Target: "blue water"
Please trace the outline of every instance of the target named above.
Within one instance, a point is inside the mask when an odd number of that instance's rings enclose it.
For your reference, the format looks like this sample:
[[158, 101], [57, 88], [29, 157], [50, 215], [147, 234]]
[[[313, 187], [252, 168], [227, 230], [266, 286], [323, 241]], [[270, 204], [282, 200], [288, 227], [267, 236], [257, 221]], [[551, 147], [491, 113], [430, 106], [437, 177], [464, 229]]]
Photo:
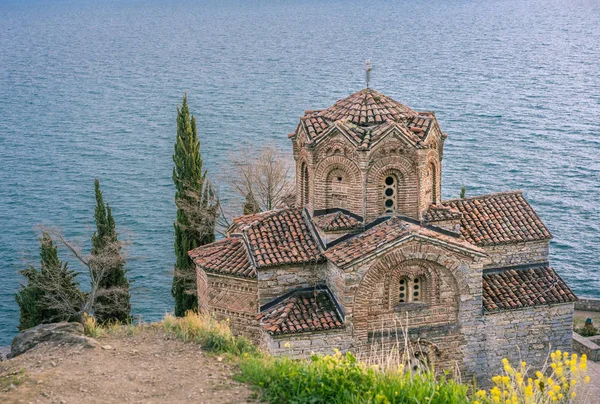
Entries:
[[[443, 130], [449, 134], [444, 157], [443, 197], [457, 197], [463, 183], [471, 195], [521, 188], [554, 235], [550, 252], [555, 268], [579, 295], [600, 296], [600, 23], [600, 2], [593, 0], [484, 1], [480, 0], [344, 1], [94, 1], [75, 0], [49, 1], [0, 1], [0, 345], [7, 344], [15, 333], [19, 315], [13, 296], [19, 284], [18, 268], [38, 261], [37, 225], [54, 225], [85, 246], [93, 230], [93, 178], [99, 177], [123, 238], [127, 239], [134, 312], [152, 321], [171, 309], [170, 283], [174, 259], [172, 224], [175, 212], [171, 176], [176, 107], [186, 90], [197, 118], [204, 160], [210, 176], [221, 184], [227, 173], [228, 154], [243, 145], [257, 147], [272, 143], [290, 152], [287, 133], [292, 132], [305, 109], [323, 108], [364, 86], [362, 64], [369, 57], [374, 65], [372, 87], [416, 109], [435, 110]], [[231, 209], [238, 207], [228, 186], [219, 186]]]

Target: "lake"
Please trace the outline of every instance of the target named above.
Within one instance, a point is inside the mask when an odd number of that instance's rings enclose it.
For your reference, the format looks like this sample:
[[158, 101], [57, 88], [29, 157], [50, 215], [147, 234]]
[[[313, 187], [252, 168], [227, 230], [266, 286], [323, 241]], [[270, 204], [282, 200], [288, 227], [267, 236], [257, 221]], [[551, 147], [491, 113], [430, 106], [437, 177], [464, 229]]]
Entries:
[[[290, 154], [292, 147], [286, 135], [294, 130], [304, 110], [324, 108], [364, 86], [364, 59], [373, 61], [372, 87], [415, 109], [435, 111], [442, 129], [449, 134], [445, 149], [442, 185], [444, 198], [458, 197], [462, 183], [470, 196], [521, 188], [552, 233], [551, 258], [553, 266], [578, 295], [600, 297], [600, 26], [600, 2], [593, 0], [533, 0], [289, 1], [178, 1], [0, 0], [0, 309], [0, 345], [9, 344], [18, 323], [18, 308], [13, 297], [21, 279], [17, 271], [29, 264], [39, 265], [39, 225], [56, 226], [86, 249], [94, 227], [93, 179], [100, 178], [106, 201], [110, 202], [122, 239], [126, 239], [134, 315], [155, 321], [172, 309], [174, 188], [171, 180], [176, 108], [187, 91], [191, 111], [196, 115], [204, 163], [231, 211], [242, 206], [226, 183], [230, 153], [241, 148], [273, 144]], [[73, 268], [79, 268], [70, 256], [63, 254]]]

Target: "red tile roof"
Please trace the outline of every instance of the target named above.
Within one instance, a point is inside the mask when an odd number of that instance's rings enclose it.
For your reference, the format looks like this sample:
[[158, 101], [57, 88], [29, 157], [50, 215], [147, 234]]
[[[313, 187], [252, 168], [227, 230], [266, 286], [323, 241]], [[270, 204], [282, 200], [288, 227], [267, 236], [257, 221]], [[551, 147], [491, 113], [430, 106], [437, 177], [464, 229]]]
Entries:
[[319, 112], [319, 116], [330, 121], [346, 120], [358, 125], [380, 124], [389, 121], [399, 121], [417, 113], [412, 109], [372, 89], [364, 89], [336, 102], [333, 106]]
[[356, 228], [362, 224], [356, 219], [340, 211], [336, 212], [319, 216], [313, 217], [313, 222], [316, 226], [325, 231], [329, 231], [348, 230]]
[[219, 273], [229, 275], [251, 278], [256, 278], [256, 274], [255, 269], [251, 266], [243, 240], [238, 237], [230, 237], [207, 245], [201, 246], [189, 252], [188, 254], [195, 264], [207, 272]]
[[530, 241], [549, 240], [552, 236], [533, 209], [524, 198], [521, 191], [509, 192], [485, 195], [476, 197], [443, 201], [443, 206], [455, 208], [463, 214], [461, 221], [461, 234], [469, 241], [478, 246], [486, 246], [516, 243]]
[[307, 291], [297, 292], [285, 299], [260, 313], [257, 317], [265, 330], [271, 335], [288, 334], [306, 332], [322, 331], [343, 328], [343, 322], [328, 292], [323, 290], [319, 291]]
[[322, 262], [324, 258], [321, 253], [318, 245], [305, 222], [301, 209], [284, 209], [243, 216], [235, 219], [228, 232], [233, 236], [216, 242], [196, 248], [188, 253], [194, 262], [206, 271], [231, 275], [256, 278], [256, 268], [279, 265], [315, 262]]
[[425, 212], [424, 219], [428, 222], [432, 222], [452, 220], [459, 219], [463, 216], [461, 212], [457, 209], [451, 206], [435, 205], [431, 205], [426, 213]]
[[385, 221], [370, 228], [366, 231], [332, 246], [323, 254], [333, 263], [338, 266], [344, 266], [360, 258], [365, 258], [378, 250], [384, 246], [401, 238], [410, 236], [411, 234], [432, 239], [436, 239], [449, 244], [469, 250], [480, 255], [484, 255], [484, 251], [469, 243], [461, 237], [453, 237], [438, 231], [407, 222], [399, 217], [391, 217]]
[[301, 122], [311, 140], [318, 139], [337, 125], [341, 130], [347, 134], [363, 149], [367, 149], [390, 130], [395, 127], [416, 146], [423, 147], [421, 143], [427, 136], [435, 121], [435, 115], [430, 112], [417, 112], [402, 104], [372, 89], [364, 89], [336, 102], [333, 106], [324, 110], [312, 111], [306, 111], [305, 115], [301, 118]]
[[248, 242], [249, 250], [253, 257], [255, 263], [258, 268], [276, 265], [312, 262], [319, 262], [323, 260], [317, 242], [313, 237], [304, 219], [301, 209], [286, 209], [271, 211], [242, 217], [234, 220], [235, 231], [241, 231]]
[[541, 265], [524, 269], [507, 269], [484, 272], [483, 279], [483, 303], [484, 311], [489, 312], [516, 309], [532, 306], [573, 302], [578, 299], [551, 266]]

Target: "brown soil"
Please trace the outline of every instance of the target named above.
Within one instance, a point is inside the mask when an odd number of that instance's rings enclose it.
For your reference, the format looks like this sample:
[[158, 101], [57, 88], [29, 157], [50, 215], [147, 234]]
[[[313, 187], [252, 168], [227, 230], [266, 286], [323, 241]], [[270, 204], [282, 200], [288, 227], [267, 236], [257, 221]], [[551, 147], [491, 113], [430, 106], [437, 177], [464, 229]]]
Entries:
[[197, 345], [170, 338], [160, 329], [144, 328], [135, 335], [113, 335], [98, 339], [103, 348], [60, 347], [49, 345], [41, 345], [19, 357], [0, 363], [0, 403], [163, 403], [168, 402], [187, 403], [239, 403], [254, 402], [252, 392], [248, 386], [232, 380], [236, 370], [235, 365], [226, 358], [203, 352]]

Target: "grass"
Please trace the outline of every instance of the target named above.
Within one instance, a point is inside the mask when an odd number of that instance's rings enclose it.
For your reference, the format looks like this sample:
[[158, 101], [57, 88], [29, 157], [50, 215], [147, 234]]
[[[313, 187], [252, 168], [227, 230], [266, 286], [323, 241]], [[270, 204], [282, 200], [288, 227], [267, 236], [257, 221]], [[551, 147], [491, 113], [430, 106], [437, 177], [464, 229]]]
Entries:
[[395, 371], [381, 371], [374, 367], [367, 366], [360, 362], [350, 353], [343, 355], [338, 351], [332, 356], [313, 356], [310, 361], [297, 361], [287, 358], [274, 358], [269, 356], [247, 357], [240, 361], [241, 374], [239, 380], [258, 386], [262, 391], [263, 398], [271, 402], [282, 403], [428, 403], [434, 404], [467, 403], [471, 402], [467, 395], [469, 388], [444, 377], [438, 378], [434, 377], [432, 372], [412, 373], [400, 368]]
[[27, 378], [27, 375], [24, 369], [20, 369], [22, 370], [14, 371], [5, 375], [0, 375], [0, 391], [5, 391], [9, 390], [13, 386], [18, 386], [24, 382]]
[[[255, 387], [260, 398], [275, 403], [303, 404], [330, 403], [359, 403], [388, 404], [394, 403], [469, 404], [505, 403], [512, 404], [590, 403], [587, 393], [590, 379], [587, 375], [586, 357], [553, 351], [550, 362], [539, 371], [530, 370], [524, 362], [514, 369], [505, 359], [503, 363], [504, 371], [493, 378], [493, 387], [487, 391], [481, 390], [475, 392], [474, 386], [455, 381], [446, 374], [440, 376], [426, 366], [414, 372], [412, 364], [399, 352], [392, 358], [384, 358], [382, 365], [376, 366], [357, 359], [350, 353], [343, 354], [338, 351], [332, 356], [315, 355], [309, 360], [295, 360], [284, 357], [273, 357], [259, 350], [247, 338], [234, 336], [230, 330], [228, 322], [220, 322], [209, 316], [189, 312], [182, 319], [167, 314], [163, 321], [152, 325], [181, 340], [201, 345], [205, 350], [220, 354], [229, 354], [239, 365], [240, 373], [236, 378]], [[100, 327], [93, 318], [85, 318], [84, 325], [87, 335], [100, 336], [110, 333], [137, 333], [144, 326], [140, 321], [138, 325], [122, 325], [108, 324]], [[407, 345], [405, 352], [410, 352]]]
[[179, 338], [187, 342], [193, 342], [202, 346], [205, 350], [217, 353], [227, 353], [237, 356], [244, 354], [258, 355], [258, 349], [246, 338], [233, 336], [227, 323], [218, 321], [210, 316], [197, 314], [192, 312], [188, 312], [185, 317], [177, 318], [170, 314], [167, 314], [161, 324], [166, 332]]

